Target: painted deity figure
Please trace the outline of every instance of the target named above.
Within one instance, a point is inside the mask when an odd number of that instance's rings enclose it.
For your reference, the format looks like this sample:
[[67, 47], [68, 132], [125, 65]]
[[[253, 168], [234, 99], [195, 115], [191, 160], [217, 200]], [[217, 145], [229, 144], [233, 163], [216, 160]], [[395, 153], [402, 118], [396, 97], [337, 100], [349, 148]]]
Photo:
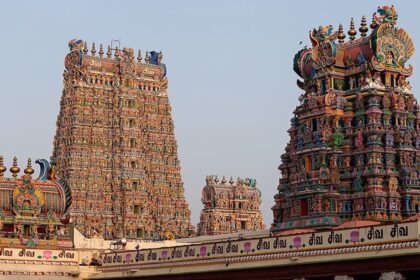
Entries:
[[404, 144], [409, 146], [410, 145], [412, 144], [411, 135], [411, 133], [407, 132], [404, 134]]
[[336, 97], [334, 93], [331, 93], [330, 91], [326, 94], [325, 99], [325, 105], [330, 106], [334, 101]]
[[365, 63], [366, 62], [366, 58], [364, 53], [360, 50], [358, 57], [358, 61], [359, 65], [361, 65]]
[[376, 72], [373, 77], [373, 88], [380, 89], [385, 89], [385, 86], [383, 85], [381, 77], [379, 73], [377, 72]]
[[394, 144], [394, 137], [392, 133], [387, 133], [385, 137], [386, 145], [389, 146], [393, 146]]
[[412, 111], [413, 111], [415, 103], [414, 97], [412, 95], [408, 95], [407, 97], [406, 95], [406, 107], [407, 111], [411, 112]]
[[360, 94], [358, 94], [356, 98], [355, 105], [356, 109], [360, 109], [359, 110], [364, 108], [364, 103], [363, 96]]
[[386, 60], [386, 64], [391, 65], [395, 65], [396, 63], [393, 52], [390, 50], [387, 51]]
[[398, 107], [400, 110], [404, 110], [406, 107], [405, 101], [403, 95], [399, 95], [398, 102]]
[[400, 143], [401, 139], [401, 135], [399, 130], [400, 129], [396, 128], [394, 130], [394, 140], [396, 143]]
[[355, 146], [359, 148], [362, 147], [363, 147], [363, 135], [361, 130], [360, 129], [357, 133], [355, 140]]
[[349, 81], [349, 89], [352, 90], [356, 88], [356, 79], [352, 76], [350, 76]]
[[382, 101], [383, 105], [384, 110], [385, 109], [388, 109], [390, 106], [390, 99], [388, 94], [385, 94]]
[[363, 84], [362, 89], [375, 88], [375, 84], [374, 79], [372, 76], [372, 75], [368, 70], [367, 74], [364, 79], [364, 86]]
[[329, 212], [331, 211], [331, 207], [330, 202], [328, 199], [326, 199], [324, 205], [324, 210], [325, 212]]
[[342, 96], [337, 96], [337, 99], [336, 97], [335, 101], [337, 108], [342, 109], [343, 109], [347, 102], [346, 98]]
[[331, 129], [328, 127], [324, 128], [322, 130], [322, 139], [323, 143], [325, 143], [329, 141], [331, 137]]
[[332, 168], [336, 168], [337, 166], [337, 154], [336, 156], [335, 154], [331, 156], [330, 161], [330, 167]]

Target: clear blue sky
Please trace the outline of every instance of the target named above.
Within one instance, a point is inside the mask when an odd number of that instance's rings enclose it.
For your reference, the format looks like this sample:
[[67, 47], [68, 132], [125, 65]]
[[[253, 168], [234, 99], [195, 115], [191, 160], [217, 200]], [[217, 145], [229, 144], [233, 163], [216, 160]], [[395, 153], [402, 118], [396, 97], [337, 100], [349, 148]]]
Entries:
[[[271, 208], [278, 183], [280, 157], [288, 140], [287, 131], [300, 91], [296, 85], [297, 76], [292, 69], [292, 58], [299, 48], [309, 44], [308, 31], [320, 25], [332, 24], [335, 28], [342, 22], [347, 31], [351, 16], [359, 24], [362, 15], [366, 15], [369, 22], [378, 5], [394, 4], [399, 14], [398, 25], [406, 29], [416, 42], [420, 42], [419, 14], [420, 2], [414, 1], [269, 1], [101, 1], [2, 1], [0, 16], [2, 42], [0, 46], [0, 110], [1, 116], [0, 151], [9, 166], [14, 155], [18, 156], [22, 167], [27, 158], [50, 158], [62, 87], [63, 60], [68, 51], [67, 42], [74, 37], [93, 42], [107, 44], [113, 39], [121, 39], [121, 45], [144, 50], [162, 50], [168, 71], [170, 97], [186, 195], [191, 207], [193, 224], [198, 221], [201, 208], [201, 192], [206, 175], [213, 174], [256, 178], [263, 195], [262, 210], [268, 227], [272, 219]], [[409, 62], [414, 65], [415, 73], [411, 80], [416, 96], [420, 85], [417, 71], [420, 67], [419, 54], [415, 55]]]

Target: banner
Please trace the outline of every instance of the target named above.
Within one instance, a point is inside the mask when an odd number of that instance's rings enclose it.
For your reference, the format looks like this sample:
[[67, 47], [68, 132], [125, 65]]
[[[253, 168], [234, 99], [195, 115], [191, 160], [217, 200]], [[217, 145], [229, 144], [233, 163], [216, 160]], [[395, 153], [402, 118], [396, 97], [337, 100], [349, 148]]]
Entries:
[[104, 254], [102, 258], [103, 266], [139, 264], [165, 262], [169, 262], [227, 257], [276, 253], [344, 247], [390, 243], [417, 240], [419, 235], [418, 226], [417, 222], [389, 225], [339, 230], [322, 231], [306, 234], [248, 239], [217, 242], [161, 248], [157, 249], [148, 249], [108, 253]]

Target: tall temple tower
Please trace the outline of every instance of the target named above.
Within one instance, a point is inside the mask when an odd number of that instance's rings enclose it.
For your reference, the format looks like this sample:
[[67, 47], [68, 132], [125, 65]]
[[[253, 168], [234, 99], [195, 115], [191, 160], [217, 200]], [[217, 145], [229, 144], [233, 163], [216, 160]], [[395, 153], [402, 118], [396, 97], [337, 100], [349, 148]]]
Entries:
[[309, 34], [313, 48], [299, 50], [294, 59], [294, 70], [304, 80], [298, 80], [297, 84], [304, 92], [299, 98], [300, 104], [296, 107], [289, 131], [290, 140], [281, 158], [282, 162], [279, 168], [282, 175], [273, 207], [274, 219], [271, 230], [311, 227], [323, 228], [334, 227], [347, 220], [374, 220], [383, 222], [398, 221], [419, 211], [420, 187], [419, 182], [420, 160], [420, 111], [407, 78], [412, 75], [413, 67], [405, 63], [414, 53], [413, 41], [404, 29], [396, 27], [397, 14], [394, 7], [384, 6], [374, 14], [370, 33], [364, 16], [361, 21], [360, 37], [356, 38], [357, 32], [352, 18], [348, 33], [350, 40], [346, 42], [342, 24], [336, 32], [331, 26], [320, 27]]
[[201, 213], [197, 231], [198, 235], [212, 235], [236, 232], [243, 230], [252, 231], [264, 230], [265, 228], [260, 208], [261, 200], [261, 193], [256, 184], [256, 180], [248, 178], [244, 179], [238, 178], [236, 182], [231, 178], [228, 183], [224, 176], [221, 181], [215, 176], [206, 176], [206, 184], [202, 192], [202, 200], [204, 207]]
[[184, 187], [181, 179], [179, 162], [170, 105], [167, 92], [166, 66], [161, 62], [162, 53], [146, 52], [144, 62], [139, 50], [137, 60], [131, 48], [118, 49], [109, 47], [105, 54], [101, 44], [98, 54], [94, 43], [89, 55], [86, 43], [80, 40], [71, 40], [69, 44], [70, 52], [65, 58], [64, 85], [58, 119], [52, 159], [55, 163], [58, 174], [69, 182], [73, 197], [71, 216], [76, 227], [86, 236], [101, 236], [107, 239], [124, 236], [130, 238], [148, 238], [170, 232], [175, 236], [186, 237], [192, 229], [189, 208], [184, 196]]

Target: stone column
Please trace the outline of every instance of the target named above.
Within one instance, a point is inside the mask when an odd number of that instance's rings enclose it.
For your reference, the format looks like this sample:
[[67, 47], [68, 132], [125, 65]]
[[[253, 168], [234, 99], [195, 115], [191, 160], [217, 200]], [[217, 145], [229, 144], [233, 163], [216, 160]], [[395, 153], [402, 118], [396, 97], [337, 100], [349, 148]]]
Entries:
[[401, 273], [395, 272], [383, 272], [380, 277], [379, 280], [405, 280], [405, 278]]

